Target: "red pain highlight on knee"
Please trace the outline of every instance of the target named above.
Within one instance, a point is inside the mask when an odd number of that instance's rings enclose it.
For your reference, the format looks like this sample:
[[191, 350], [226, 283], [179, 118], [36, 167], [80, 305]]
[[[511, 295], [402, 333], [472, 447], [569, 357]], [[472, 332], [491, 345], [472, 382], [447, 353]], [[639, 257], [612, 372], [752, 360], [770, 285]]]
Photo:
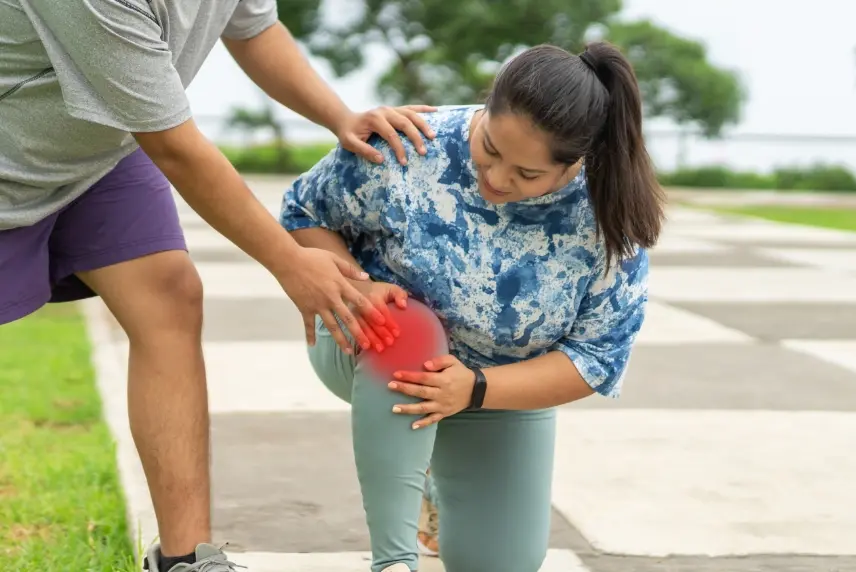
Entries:
[[446, 334], [438, 318], [426, 305], [410, 299], [405, 310], [392, 303], [388, 305], [390, 313], [400, 329], [400, 335], [392, 346], [385, 348], [383, 352], [368, 350], [360, 354], [364, 366], [379, 383], [385, 384], [392, 380], [392, 375], [397, 371], [425, 371], [424, 363], [433, 358], [447, 354], [449, 350]]

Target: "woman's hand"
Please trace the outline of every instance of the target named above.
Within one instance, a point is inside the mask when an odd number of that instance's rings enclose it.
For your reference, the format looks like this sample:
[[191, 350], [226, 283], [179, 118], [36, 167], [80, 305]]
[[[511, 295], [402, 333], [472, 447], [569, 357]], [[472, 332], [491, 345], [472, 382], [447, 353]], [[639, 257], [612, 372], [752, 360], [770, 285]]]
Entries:
[[357, 321], [363, 331], [369, 339], [372, 348], [379, 352], [383, 351], [385, 347], [391, 346], [396, 338], [400, 336], [400, 328], [390, 313], [388, 303], [395, 303], [401, 310], [406, 308], [408, 295], [406, 291], [396, 285], [382, 282], [362, 281], [354, 284], [357, 289], [370, 302], [373, 307], [378, 309], [384, 318], [383, 325], [368, 322], [361, 316], [356, 316]]
[[475, 382], [475, 373], [450, 354], [430, 360], [424, 364], [426, 372], [413, 372], [399, 371], [394, 374], [395, 381], [391, 381], [388, 386], [392, 390], [411, 396], [423, 399], [421, 403], [396, 405], [393, 409], [394, 413], [426, 416], [412, 424], [415, 430], [438, 422], [445, 417], [451, 416], [467, 408], [471, 402], [473, 389]]

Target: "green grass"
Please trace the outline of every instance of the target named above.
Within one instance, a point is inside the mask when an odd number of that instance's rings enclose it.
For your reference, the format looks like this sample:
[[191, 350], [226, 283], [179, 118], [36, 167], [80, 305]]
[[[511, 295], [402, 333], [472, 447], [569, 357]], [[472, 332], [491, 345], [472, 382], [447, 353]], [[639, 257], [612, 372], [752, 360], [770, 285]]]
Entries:
[[268, 144], [244, 147], [234, 147], [224, 146], [220, 149], [237, 170], [245, 174], [298, 174], [308, 171], [328, 153], [335, 145], [334, 143], [320, 143], [316, 144], [292, 145], [287, 146], [284, 156], [280, 155], [275, 147]]
[[720, 213], [745, 215], [774, 221], [843, 230], [856, 231], [856, 209], [852, 208], [773, 206], [757, 206], [729, 207], [717, 207], [713, 209]]
[[658, 175], [662, 185], [672, 187], [746, 190], [747, 189], [810, 192], [841, 192], [846, 193], [856, 191], [856, 176], [846, 167], [839, 165], [816, 164], [790, 168], [777, 168], [767, 173], [735, 170], [723, 165], [711, 165], [678, 169], [671, 172], [663, 172]]
[[48, 307], [18, 322], [0, 326], [0, 570], [22, 572], [109, 572], [134, 570], [132, 551], [125, 520], [125, 507], [116, 470], [113, 441], [101, 417], [100, 400], [96, 391], [83, 322], [73, 305], [64, 304]]
[[311, 144], [295, 146], [291, 148], [291, 159], [296, 168], [296, 172], [301, 173], [307, 171], [331, 151], [335, 145], [331, 143], [320, 143], [316, 144]]

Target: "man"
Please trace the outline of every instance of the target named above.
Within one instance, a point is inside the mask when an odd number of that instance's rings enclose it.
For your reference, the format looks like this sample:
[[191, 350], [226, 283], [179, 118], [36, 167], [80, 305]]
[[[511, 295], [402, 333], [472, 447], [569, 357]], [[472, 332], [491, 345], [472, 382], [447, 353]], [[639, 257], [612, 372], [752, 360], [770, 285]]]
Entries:
[[419, 130], [433, 136], [415, 112], [431, 110], [423, 107], [381, 109], [359, 115], [350, 111], [314, 73], [287, 30], [278, 22], [275, 0], [93, 0], [66, 2], [54, 0], [1, 0], [0, 5], [0, 325], [21, 318], [47, 303], [100, 295], [130, 339], [129, 410], [131, 428], [149, 485], [159, 528], [160, 544], [148, 552], [147, 567], [153, 572], [233, 572], [234, 566], [210, 542], [209, 430], [205, 373], [201, 348], [202, 286], [186, 249], [170, 187], [170, 182], [202, 218], [270, 271], [303, 314], [309, 344], [314, 342], [314, 315], [320, 315], [344, 345], [343, 332], [335, 326], [337, 316], [360, 342], [368, 342], [350, 308], [369, 324], [379, 325], [384, 318], [359, 292], [361, 274], [325, 251], [301, 248], [256, 199], [226, 158], [196, 129], [184, 91], [219, 38], [249, 77], [274, 99], [333, 131], [346, 148], [375, 161], [375, 151], [364, 142], [375, 131], [392, 143], [400, 160], [405, 161], [403, 144], [394, 131], [403, 131], [424, 154], [424, 143]]

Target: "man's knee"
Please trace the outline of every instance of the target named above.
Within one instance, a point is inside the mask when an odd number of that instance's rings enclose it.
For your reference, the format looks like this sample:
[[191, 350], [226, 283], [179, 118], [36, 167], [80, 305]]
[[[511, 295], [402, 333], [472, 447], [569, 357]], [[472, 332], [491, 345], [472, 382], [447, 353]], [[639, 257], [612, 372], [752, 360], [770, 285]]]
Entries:
[[152, 292], [162, 303], [163, 308], [168, 314], [175, 317], [177, 323], [189, 326], [201, 326], [203, 302], [203, 287], [200, 276], [191, 261], [185, 258], [165, 264], [161, 272], [154, 275], [150, 285]]
[[155, 267], [139, 286], [142, 290], [141, 297], [145, 299], [147, 308], [141, 312], [134, 312], [135, 319], [125, 327], [128, 335], [149, 337], [154, 334], [180, 333], [194, 335], [201, 334], [203, 309], [203, 287], [199, 275], [191, 261], [186, 257], [168, 257]]

